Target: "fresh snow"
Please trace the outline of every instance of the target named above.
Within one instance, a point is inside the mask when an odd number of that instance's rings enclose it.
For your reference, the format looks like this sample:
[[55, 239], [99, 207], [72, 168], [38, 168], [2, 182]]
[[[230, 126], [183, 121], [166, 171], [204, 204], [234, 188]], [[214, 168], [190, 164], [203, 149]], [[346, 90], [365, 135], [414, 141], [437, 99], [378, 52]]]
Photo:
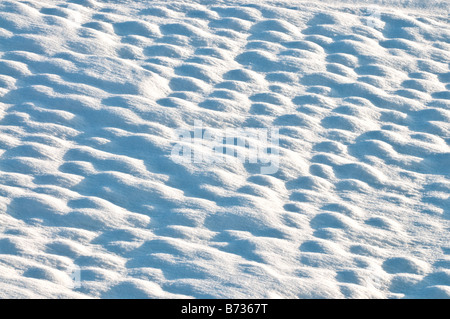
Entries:
[[[237, 0], [228, 1], [4, 0], [0, 1], [0, 298], [450, 298], [450, 26], [448, 1], [277, 1]], [[262, 173], [261, 164], [223, 153], [224, 161], [214, 161], [214, 156], [195, 134], [207, 131], [222, 136], [229, 129], [250, 134], [249, 142], [260, 143], [249, 132], [277, 131], [279, 138], [261, 160], [278, 160], [276, 172]], [[194, 154], [190, 161], [172, 156], [177, 146]], [[180, 133], [193, 133], [193, 139], [180, 140]], [[246, 147], [232, 141], [236, 152]]]

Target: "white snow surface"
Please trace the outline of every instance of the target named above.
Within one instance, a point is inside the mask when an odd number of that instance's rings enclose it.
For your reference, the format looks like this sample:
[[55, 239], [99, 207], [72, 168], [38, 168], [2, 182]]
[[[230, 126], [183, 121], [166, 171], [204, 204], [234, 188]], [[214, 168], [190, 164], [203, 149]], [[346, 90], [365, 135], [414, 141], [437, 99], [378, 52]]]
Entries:
[[[0, 298], [450, 298], [450, 27], [447, 1], [213, 1], [1, 0], [0, 5]], [[170, 155], [177, 140], [177, 128], [191, 128], [196, 120], [212, 130], [279, 128], [279, 170], [273, 174], [261, 174], [257, 166], [236, 159], [222, 164], [176, 163]]]

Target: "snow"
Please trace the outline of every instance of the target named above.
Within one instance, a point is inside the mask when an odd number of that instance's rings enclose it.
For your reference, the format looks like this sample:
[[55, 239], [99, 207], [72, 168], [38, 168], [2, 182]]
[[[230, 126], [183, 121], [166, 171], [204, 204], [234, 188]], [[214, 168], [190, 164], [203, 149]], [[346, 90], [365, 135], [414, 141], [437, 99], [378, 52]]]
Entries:
[[[448, 1], [274, 1], [238, 0], [226, 1], [4, 0], [0, 2], [0, 298], [450, 298], [450, 30]], [[211, 145], [226, 138], [227, 148], [211, 153]], [[258, 152], [270, 135], [271, 152]], [[172, 155], [188, 150], [185, 162]]]

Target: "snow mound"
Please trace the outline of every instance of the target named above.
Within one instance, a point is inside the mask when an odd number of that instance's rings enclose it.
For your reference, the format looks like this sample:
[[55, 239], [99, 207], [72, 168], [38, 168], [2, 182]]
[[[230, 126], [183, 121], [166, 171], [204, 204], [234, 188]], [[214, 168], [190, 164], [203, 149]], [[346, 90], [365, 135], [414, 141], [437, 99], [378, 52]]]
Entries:
[[[0, 298], [446, 298], [450, 298], [450, 53], [450, 28], [447, 2], [396, 2], [389, 6], [377, 1], [331, 1], [311, 3], [294, 1], [193, 1], [33, 0], [23, 1], [3, 0], [0, 9]], [[278, 158], [276, 170], [265, 175], [257, 164], [235, 158], [225, 162], [177, 161], [171, 155], [182, 131], [197, 134], [194, 125], [200, 121], [208, 131], [219, 134], [230, 128], [252, 132], [264, 129], [278, 129], [280, 141], [266, 159]], [[207, 158], [206, 146], [192, 139], [182, 144]], [[238, 151], [243, 147], [230, 143]]]

